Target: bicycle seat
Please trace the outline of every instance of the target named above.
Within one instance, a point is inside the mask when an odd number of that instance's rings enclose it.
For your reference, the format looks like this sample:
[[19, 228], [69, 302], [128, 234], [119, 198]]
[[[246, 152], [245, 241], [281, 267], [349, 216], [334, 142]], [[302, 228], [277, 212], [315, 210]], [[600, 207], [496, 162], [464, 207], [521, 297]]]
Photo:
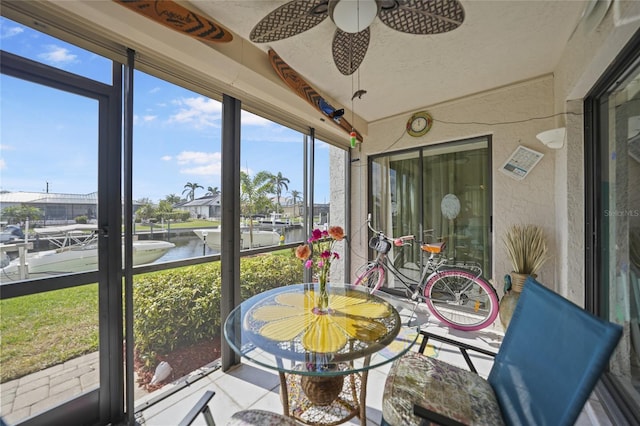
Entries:
[[425, 243], [420, 246], [422, 250], [427, 252], [436, 254], [441, 253], [444, 249], [446, 245], [446, 242], [442, 241], [443, 242], [431, 243]]

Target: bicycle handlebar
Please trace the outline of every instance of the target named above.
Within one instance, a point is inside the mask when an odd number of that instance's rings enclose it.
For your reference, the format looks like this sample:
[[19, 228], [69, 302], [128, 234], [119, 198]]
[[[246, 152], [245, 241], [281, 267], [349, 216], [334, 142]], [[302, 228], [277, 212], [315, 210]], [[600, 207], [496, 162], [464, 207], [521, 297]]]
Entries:
[[368, 227], [373, 233], [382, 238], [393, 243], [394, 246], [399, 247], [406, 245], [411, 245], [411, 242], [415, 240], [415, 235], [407, 235], [399, 237], [390, 237], [386, 235], [381, 231], [374, 229], [371, 224], [371, 219], [372, 215], [369, 212], [367, 219], [367, 223]]

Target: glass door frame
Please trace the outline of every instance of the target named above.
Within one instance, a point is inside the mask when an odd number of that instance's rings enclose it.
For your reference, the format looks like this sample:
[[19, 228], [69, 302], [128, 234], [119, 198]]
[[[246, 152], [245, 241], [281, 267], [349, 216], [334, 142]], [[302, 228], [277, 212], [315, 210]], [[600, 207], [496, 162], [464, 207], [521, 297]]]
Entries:
[[[585, 309], [600, 317], [606, 318], [609, 302], [605, 284], [601, 278], [606, 268], [602, 254], [606, 227], [603, 220], [603, 211], [605, 204], [602, 191], [602, 179], [603, 175], [601, 154], [602, 144], [608, 142], [608, 115], [601, 113], [608, 108], [608, 94], [624, 82], [626, 75], [637, 67], [640, 60], [640, 32], [637, 32], [586, 96], [584, 102], [584, 122], [585, 236]], [[602, 374], [601, 383], [596, 388], [597, 394], [614, 424], [637, 424], [640, 420], [637, 403], [617, 384], [617, 380], [606, 371]]]
[[122, 283], [121, 210], [108, 207], [122, 204], [121, 167], [122, 65], [114, 61], [112, 67], [112, 84], [108, 85], [0, 50], [0, 73], [30, 82], [96, 100], [98, 104], [98, 242], [99, 264], [97, 271], [6, 284], [2, 286], [1, 300], [98, 282], [99, 314], [99, 387], [20, 423], [22, 425], [44, 425], [68, 423], [74, 419], [84, 419], [84, 423], [115, 423], [123, 419], [124, 409], [123, 338]]
[[[464, 146], [465, 144], [474, 143], [484, 140], [487, 145], [487, 181], [491, 187], [493, 180], [492, 151], [492, 139], [491, 135], [485, 135], [476, 137], [434, 144], [425, 145], [391, 152], [385, 152], [369, 156], [367, 161], [368, 171], [367, 181], [368, 189], [367, 211], [373, 213], [374, 211], [373, 176], [373, 169], [372, 165], [375, 160], [387, 156], [393, 156], [407, 154], [416, 152], [420, 165], [420, 174], [424, 173], [424, 165], [425, 151], [430, 148]], [[489, 187], [487, 203], [489, 207], [488, 216], [488, 234], [487, 239], [488, 245], [487, 249], [488, 255], [487, 263], [489, 266], [485, 274], [492, 274], [493, 260], [493, 205], [492, 188]], [[418, 187], [421, 192], [417, 215], [420, 217], [420, 225], [421, 231], [424, 231], [424, 220], [425, 216], [423, 195], [425, 190], [424, 187], [424, 176], [421, 177], [418, 183]], [[369, 258], [373, 258], [374, 253], [369, 247]], [[389, 288], [385, 287], [385, 291], [394, 292], [393, 287]], [[422, 269], [422, 264], [418, 266]]]

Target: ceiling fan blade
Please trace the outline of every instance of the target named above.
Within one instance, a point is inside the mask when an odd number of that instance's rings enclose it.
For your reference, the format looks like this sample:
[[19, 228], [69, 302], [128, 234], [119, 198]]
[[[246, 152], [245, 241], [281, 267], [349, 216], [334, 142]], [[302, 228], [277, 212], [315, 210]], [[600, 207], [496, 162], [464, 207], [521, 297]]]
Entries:
[[250, 40], [259, 43], [271, 42], [287, 38], [296, 35], [314, 27], [322, 22], [328, 15], [328, 0], [293, 0], [277, 8], [267, 15], [259, 22], [255, 25], [250, 34]]
[[[465, 16], [464, 8], [458, 0], [398, 0], [393, 2], [385, 1], [380, 9], [379, 17], [382, 22], [391, 28], [398, 31], [413, 34], [437, 34], [451, 31], [459, 27], [463, 23]], [[385, 8], [385, 4], [391, 5]]]
[[367, 51], [370, 39], [370, 30], [367, 28], [357, 33], [348, 33], [337, 28], [333, 39], [332, 48], [334, 61], [339, 71], [344, 75], [350, 75], [358, 69], [364, 58]]

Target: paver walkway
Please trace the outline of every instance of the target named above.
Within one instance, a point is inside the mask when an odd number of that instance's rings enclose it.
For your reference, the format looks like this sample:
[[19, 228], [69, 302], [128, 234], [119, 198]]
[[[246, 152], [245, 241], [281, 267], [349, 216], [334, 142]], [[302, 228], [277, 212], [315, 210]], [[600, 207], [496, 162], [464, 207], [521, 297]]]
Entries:
[[[67, 361], [63, 363], [17, 379], [0, 384], [0, 415], [6, 423], [12, 424], [51, 408], [86, 391], [97, 388], [99, 384], [99, 353], [95, 352]], [[147, 393], [142, 388], [135, 388], [136, 399]]]

